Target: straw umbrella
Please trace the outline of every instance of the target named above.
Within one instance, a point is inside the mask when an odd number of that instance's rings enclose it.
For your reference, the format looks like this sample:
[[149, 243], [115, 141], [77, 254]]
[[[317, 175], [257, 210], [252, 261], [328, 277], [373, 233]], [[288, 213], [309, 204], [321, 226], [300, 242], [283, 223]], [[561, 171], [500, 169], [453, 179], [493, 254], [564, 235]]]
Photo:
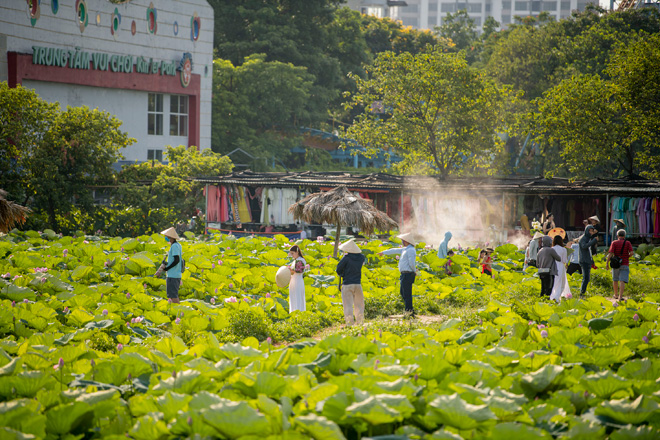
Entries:
[[371, 234], [375, 229], [386, 230], [398, 228], [397, 223], [373, 206], [373, 202], [355, 195], [342, 185], [326, 192], [310, 194], [303, 199], [291, 205], [289, 210], [296, 220], [302, 220], [308, 223], [327, 223], [337, 225], [337, 236], [335, 242], [334, 255], [336, 258], [340, 237], [341, 227], [356, 226], [367, 234]]
[[0, 190], [0, 232], [6, 233], [13, 228], [14, 224], [21, 224], [25, 222], [27, 213], [31, 210], [27, 208], [10, 201], [6, 200], [7, 192], [1, 189]]

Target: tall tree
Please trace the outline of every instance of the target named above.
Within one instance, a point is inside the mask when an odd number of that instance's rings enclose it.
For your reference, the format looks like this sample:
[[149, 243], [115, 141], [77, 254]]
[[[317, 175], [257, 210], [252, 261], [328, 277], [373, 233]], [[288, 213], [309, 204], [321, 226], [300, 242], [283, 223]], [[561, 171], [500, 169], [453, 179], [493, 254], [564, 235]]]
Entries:
[[401, 165], [404, 172], [420, 172], [436, 174], [444, 178], [453, 175], [495, 171], [499, 167], [496, 159], [502, 152], [502, 143], [496, 133], [504, 131], [503, 108], [511, 97], [508, 89], [498, 87], [482, 74], [470, 67], [462, 55], [443, 53], [440, 47], [416, 55], [385, 53], [380, 54], [369, 71], [370, 79], [357, 79], [358, 91], [346, 105], [350, 106], [361, 106], [367, 109], [346, 132], [346, 136], [365, 146], [370, 154], [374, 154], [379, 148], [401, 152], [405, 158]]

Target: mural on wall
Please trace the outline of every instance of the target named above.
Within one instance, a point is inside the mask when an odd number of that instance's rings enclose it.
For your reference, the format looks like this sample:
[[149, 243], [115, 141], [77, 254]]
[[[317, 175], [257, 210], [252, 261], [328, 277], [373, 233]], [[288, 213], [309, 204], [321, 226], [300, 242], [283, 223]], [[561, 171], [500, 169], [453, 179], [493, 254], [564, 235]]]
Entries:
[[118, 8], [115, 8], [113, 13], [111, 17], [111, 25], [110, 27], [111, 33], [116, 39], [121, 23], [121, 15], [118, 10]]
[[76, 0], [75, 9], [76, 14], [81, 34], [83, 33], [88, 24], [89, 18], [89, 11], [85, 0]]
[[201, 20], [196, 11], [191, 18], [191, 40], [193, 41], [198, 41], [201, 25]]
[[149, 34], [156, 34], [157, 30], [157, 11], [152, 1], [147, 9], [146, 14], [147, 21]]
[[53, 14], [55, 15], [58, 13], [59, 9], [59, 0], [51, 0], [51, 9]]
[[34, 27], [36, 23], [40, 17], [40, 6], [41, 0], [26, 0], [28, 17], [29, 17], [31, 25]]

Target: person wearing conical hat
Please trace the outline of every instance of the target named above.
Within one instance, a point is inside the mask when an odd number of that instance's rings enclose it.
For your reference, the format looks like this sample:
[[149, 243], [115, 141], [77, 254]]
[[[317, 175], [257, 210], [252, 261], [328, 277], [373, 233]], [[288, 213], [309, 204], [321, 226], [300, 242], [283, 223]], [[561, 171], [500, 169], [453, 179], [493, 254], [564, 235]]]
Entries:
[[537, 254], [540, 247], [540, 240], [544, 235], [540, 232], [537, 231], [529, 242], [525, 254], [525, 258], [524, 263], [523, 270], [525, 270], [530, 266], [536, 267], [537, 265], [536, 258], [537, 260]]
[[405, 233], [397, 236], [402, 242], [402, 247], [398, 248], [392, 248], [379, 253], [379, 255], [400, 255], [398, 266], [400, 273], [400, 293], [404, 302], [405, 312], [409, 314], [413, 317], [415, 316], [413, 305], [412, 289], [416, 276], [416, 252], [415, 247], [416, 241], [412, 233]]
[[351, 239], [339, 246], [339, 250], [343, 251], [345, 254], [339, 262], [336, 271], [343, 281], [341, 289], [342, 300], [346, 325], [350, 326], [357, 322], [358, 325], [362, 325], [364, 318], [364, 299], [363, 290], [361, 284], [361, 269], [366, 259], [353, 239]]
[[161, 264], [155, 275], [157, 277], [166, 272], [166, 286], [167, 298], [173, 303], [179, 303], [179, 291], [181, 283], [183, 265], [182, 250], [182, 246], [178, 241], [180, 238], [175, 229], [172, 227], [160, 232], [171, 245], [167, 256]]

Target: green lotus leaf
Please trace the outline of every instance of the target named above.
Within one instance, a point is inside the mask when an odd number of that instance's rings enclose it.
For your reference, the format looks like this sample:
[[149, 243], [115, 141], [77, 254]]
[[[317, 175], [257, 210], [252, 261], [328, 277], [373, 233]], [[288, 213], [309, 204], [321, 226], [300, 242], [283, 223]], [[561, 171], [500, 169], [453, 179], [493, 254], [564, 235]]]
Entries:
[[241, 359], [239, 365], [246, 365], [251, 362], [258, 359], [265, 357], [264, 353], [256, 349], [249, 347], [245, 347], [240, 344], [236, 343], [229, 343], [220, 347], [220, 352], [229, 359], [233, 359], [237, 358]]
[[415, 362], [420, 368], [418, 375], [423, 380], [427, 380], [435, 379], [439, 381], [447, 374], [452, 371], [455, 371], [456, 368], [443, 359], [438, 359], [430, 355], [420, 355], [415, 358]]
[[187, 350], [187, 347], [180, 337], [176, 336], [172, 336], [172, 337], [160, 339], [154, 346], [155, 349], [173, 356], [180, 354]]
[[378, 394], [373, 396], [377, 400], [381, 403], [385, 404], [388, 407], [398, 412], [405, 419], [411, 416], [416, 410], [405, 395], [387, 394]]
[[307, 414], [309, 415], [299, 416], [294, 419], [293, 425], [298, 428], [304, 433], [317, 440], [346, 440], [344, 435], [337, 425], [337, 424], [324, 417], [313, 414]]
[[610, 440], [658, 440], [658, 430], [656, 427], [648, 426], [637, 426], [627, 425], [626, 427], [613, 431], [610, 437]]
[[321, 412], [323, 416], [337, 423], [343, 423], [346, 418], [346, 408], [353, 403], [346, 393], [342, 391], [331, 395], [331, 396], [321, 402], [316, 406], [317, 412]]
[[632, 382], [621, 377], [609, 370], [606, 371], [584, 376], [580, 379], [580, 384], [582, 385], [590, 392], [601, 398], [608, 399], [615, 393], [620, 390], [632, 389]]
[[13, 374], [17, 366], [21, 365], [21, 360], [18, 358], [13, 358], [11, 361], [0, 368], [0, 378], [1, 376], [5, 376], [12, 375]]
[[0, 283], [0, 294], [4, 297], [12, 301], [19, 302], [27, 299], [31, 301], [35, 301], [37, 297], [36, 293], [31, 289], [27, 287], [20, 287], [2, 280]]
[[451, 426], [458, 429], [465, 430], [477, 428], [481, 424], [496, 420], [497, 418], [493, 412], [485, 405], [474, 405], [466, 403], [457, 393], [450, 395], [441, 395], [428, 404], [429, 411], [427, 415], [429, 419], [436, 423]]
[[198, 272], [199, 271], [205, 269], [212, 269], [212, 262], [207, 258], [201, 255], [194, 255], [186, 260], [186, 266], [194, 266]]
[[604, 347], [599, 347], [593, 348], [587, 352], [590, 356], [591, 363], [603, 367], [618, 363], [622, 363], [635, 354], [626, 345], [614, 345], [616, 346]]
[[570, 422], [570, 428], [557, 438], [561, 440], [584, 440], [601, 439], [605, 438], [606, 433], [606, 429], [603, 425], [589, 421], [575, 419]]
[[466, 332], [458, 339], [457, 344], [462, 345], [466, 343], [474, 341], [477, 335], [483, 333], [483, 330], [479, 328], [475, 328]]
[[[0, 403], [0, 426], [10, 428], [18, 432], [35, 436], [39, 438], [45, 438], [46, 417], [40, 413], [40, 404], [35, 400], [21, 399], [17, 399], [12, 401]], [[1, 430], [0, 432], [0, 438], [14, 438], [10, 436], [5, 437]]]
[[607, 328], [612, 324], [613, 320], [608, 318], [594, 318], [590, 320], [589, 319], [588, 324], [589, 328], [593, 330], [599, 331], [603, 330]]
[[124, 251], [131, 251], [135, 250], [138, 246], [139, 244], [138, 240], [132, 238], [124, 241], [121, 245]]
[[74, 280], [78, 281], [86, 278], [93, 272], [94, 268], [90, 266], [80, 265], [75, 268], [71, 274], [71, 276]]
[[170, 375], [166, 380], [160, 379], [158, 384], [153, 387], [153, 393], [157, 395], [163, 394], [167, 391], [176, 391], [181, 393], [188, 394], [204, 390], [211, 390], [215, 389], [214, 384], [199, 372], [194, 370], [186, 370], [181, 372], [176, 373], [176, 377]]
[[206, 410], [202, 411], [202, 416], [205, 422], [218, 431], [222, 436], [230, 438], [237, 438], [249, 435], [257, 435], [265, 437], [272, 432], [269, 420], [264, 416], [259, 413], [245, 402], [223, 402], [215, 404]]
[[14, 398], [18, 396], [23, 397], [34, 397], [38, 391], [55, 382], [55, 381], [49, 373], [38, 371], [25, 371], [9, 376], [0, 377], [0, 395]]
[[104, 320], [102, 320], [94, 322], [89, 322], [85, 324], [84, 328], [91, 329], [100, 329], [112, 327], [115, 321], [108, 319]]
[[170, 436], [169, 430], [165, 422], [159, 418], [155, 418], [150, 415], [146, 415], [137, 420], [130, 432], [131, 438], [138, 440], [164, 440]]
[[516, 351], [501, 347], [495, 347], [485, 352], [486, 356], [484, 359], [485, 361], [490, 363], [496, 367], [501, 368], [505, 367], [509, 365], [520, 357]]
[[526, 374], [522, 376], [520, 384], [523, 389], [527, 393], [534, 395], [538, 393], [543, 392], [550, 388], [555, 381], [565, 369], [563, 367], [556, 365], [547, 365], [532, 373]]
[[187, 411], [188, 405], [193, 396], [181, 394], [174, 392], [166, 392], [166, 393], [156, 398], [156, 405], [163, 414], [164, 416], [164, 420], [169, 422], [177, 416], [178, 411]]
[[646, 358], [644, 359], [634, 359], [623, 364], [617, 372], [619, 376], [632, 379], [645, 380], [651, 380], [655, 381], [660, 375], [660, 360], [654, 359], [653, 360]]
[[426, 437], [425, 436], [425, 440], [461, 440], [464, 438], [459, 435], [442, 429], [434, 432]]
[[533, 439], [552, 440], [553, 437], [545, 431], [539, 428], [533, 427], [525, 424], [512, 422], [507, 422], [496, 425], [492, 430], [490, 438], [494, 440], [528, 439], [535, 438]]
[[30, 440], [38, 438], [43, 438], [41, 437], [37, 437], [32, 434], [21, 432], [5, 426], [0, 427], [0, 438], [7, 440]]
[[595, 414], [608, 417], [620, 423], [637, 425], [646, 421], [657, 412], [660, 407], [654, 400], [646, 396], [641, 395], [632, 402], [626, 399], [607, 401], [602, 402], [595, 410]]
[[39, 254], [35, 253], [19, 252], [15, 252], [11, 261], [15, 267], [22, 269], [31, 269], [36, 267], [40, 267], [44, 265], [42, 258]]
[[94, 413], [91, 407], [87, 403], [81, 402], [71, 402], [73, 403], [63, 405], [50, 409], [47, 413], [46, 431], [50, 434], [57, 435], [62, 435], [72, 433], [78, 433], [85, 432], [91, 428], [94, 418]]
[[81, 328], [86, 324], [94, 320], [94, 316], [86, 311], [79, 308], [76, 308], [70, 312], [67, 316], [67, 320], [77, 327]]

